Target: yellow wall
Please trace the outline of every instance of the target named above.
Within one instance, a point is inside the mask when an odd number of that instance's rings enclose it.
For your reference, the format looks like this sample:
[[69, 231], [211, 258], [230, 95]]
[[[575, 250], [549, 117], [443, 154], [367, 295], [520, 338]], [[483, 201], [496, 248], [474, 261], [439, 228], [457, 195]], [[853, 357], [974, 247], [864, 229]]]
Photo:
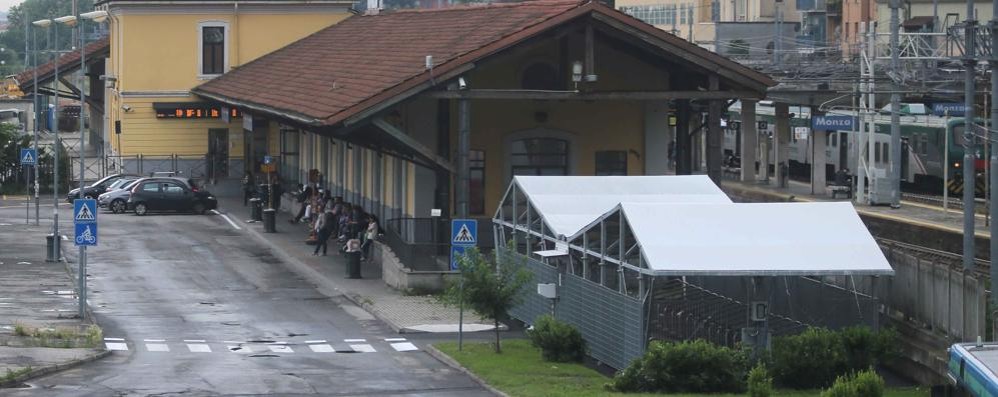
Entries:
[[[108, 73], [118, 78], [115, 88], [107, 91], [108, 105], [108, 137], [114, 150], [120, 154], [203, 154], [207, 152], [209, 128], [230, 128], [230, 157], [240, 157], [243, 152], [241, 119], [235, 119], [227, 126], [219, 120], [156, 119], [152, 107], [152, 102], [196, 102], [202, 99], [187, 94], [188, 90], [208, 80], [199, 77], [199, 22], [228, 22], [228, 64], [230, 68], [243, 64], [342, 20], [350, 14], [345, 7], [303, 6], [291, 11], [285, 5], [275, 4], [272, 13], [257, 6], [251, 13], [198, 13], [197, 6], [183, 5], [185, 13], [151, 13], [123, 6], [110, 9], [111, 52]], [[276, 124], [270, 125], [269, 148], [271, 154], [279, 154], [280, 134]], [[113, 133], [115, 120], [121, 120], [123, 133], [120, 137], [120, 147]], [[121, 110], [123, 105], [132, 107], [128, 113]]]

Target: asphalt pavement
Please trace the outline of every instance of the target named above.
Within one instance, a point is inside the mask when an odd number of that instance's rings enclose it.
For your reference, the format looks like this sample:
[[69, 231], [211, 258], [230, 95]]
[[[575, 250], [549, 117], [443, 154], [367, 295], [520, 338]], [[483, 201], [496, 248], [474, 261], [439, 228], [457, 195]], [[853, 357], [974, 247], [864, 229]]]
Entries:
[[[280, 255], [219, 215], [160, 214], [141, 217], [100, 213], [99, 246], [88, 251], [89, 304], [98, 323], [104, 328], [105, 346], [113, 352], [108, 358], [27, 382], [32, 388], [0, 391], [10, 396], [207, 395], [276, 395], [483, 396], [491, 394], [469, 377], [426, 354], [425, 341], [400, 335], [334, 290], [322, 289], [294, 272]], [[24, 248], [15, 237], [18, 217], [23, 226], [23, 208], [0, 202], [0, 219], [4, 251]], [[60, 204], [61, 230], [70, 231], [70, 208]], [[69, 262], [75, 262], [77, 249], [68, 243], [63, 249]], [[51, 213], [51, 207], [42, 209], [43, 217]]]

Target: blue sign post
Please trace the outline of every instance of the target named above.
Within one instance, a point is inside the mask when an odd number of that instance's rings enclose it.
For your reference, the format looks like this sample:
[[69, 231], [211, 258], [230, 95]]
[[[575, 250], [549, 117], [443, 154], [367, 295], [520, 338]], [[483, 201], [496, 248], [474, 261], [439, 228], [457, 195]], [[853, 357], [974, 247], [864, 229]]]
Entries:
[[74, 240], [76, 246], [97, 246], [97, 205], [96, 200], [90, 199], [75, 199], [74, 204], [73, 218], [75, 227]]
[[812, 117], [812, 130], [837, 131], [851, 131], [855, 129], [855, 119], [853, 116], [835, 115], [826, 115], [822, 116], [816, 116]]
[[466, 248], [477, 246], [477, 220], [471, 219], [452, 219], [451, 232], [452, 237], [451, 242], [452, 247], [451, 252], [451, 270], [457, 270], [458, 259], [460, 255], [464, 255]]
[[20, 148], [20, 162], [22, 166], [32, 166], [36, 165], [37, 161], [37, 153], [34, 149], [30, 148]]
[[934, 103], [933, 106], [933, 113], [938, 116], [954, 116], [959, 117], [964, 116], [966, 109], [965, 103]]

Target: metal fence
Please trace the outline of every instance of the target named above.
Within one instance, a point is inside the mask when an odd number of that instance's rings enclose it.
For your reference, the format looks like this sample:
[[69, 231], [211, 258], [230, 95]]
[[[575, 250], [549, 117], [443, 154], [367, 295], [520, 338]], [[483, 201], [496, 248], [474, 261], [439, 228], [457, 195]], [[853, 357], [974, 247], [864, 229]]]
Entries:
[[190, 178], [203, 179], [209, 177], [209, 161], [208, 156], [203, 154], [183, 155], [179, 154], [161, 155], [146, 155], [139, 154], [126, 156], [118, 155], [110, 155], [105, 157], [104, 168], [104, 175], [115, 173], [123, 173], [141, 175], [147, 175], [154, 172], [177, 172]]
[[[449, 270], [449, 265], [451, 222], [450, 218], [431, 217], [433, 218], [400, 218], [388, 219], [385, 223], [385, 241], [396, 255], [404, 266], [412, 270], [421, 271], [440, 271]], [[491, 219], [478, 219], [478, 248], [486, 253], [494, 249], [493, 232], [491, 225]], [[373, 205], [369, 208], [377, 209], [378, 205]]]
[[[613, 368], [622, 369], [644, 353], [645, 345], [645, 306], [641, 300], [623, 295], [613, 290], [571, 274], [559, 274], [558, 269], [533, 259], [526, 259], [526, 267], [533, 275], [532, 282], [522, 291], [524, 301], [511, 311], [511, 316], [531, 325], [539, 315], [554, 313], [556, 318], [575, 325], [586, 340], [593, 358]], [[556, 307], [550, 300], [537, 294], [532, 287], [535, 283], [552, 283], [559, 284], [558, 291], [559, 299]]]

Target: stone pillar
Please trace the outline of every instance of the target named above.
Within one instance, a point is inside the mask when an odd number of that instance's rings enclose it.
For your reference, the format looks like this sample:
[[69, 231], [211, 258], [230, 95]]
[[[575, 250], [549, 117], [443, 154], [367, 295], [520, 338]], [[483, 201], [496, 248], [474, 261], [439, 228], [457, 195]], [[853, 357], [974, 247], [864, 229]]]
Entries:
[[741, 157], [741, 182], [756, 182], [756, 171], [755, 166], [758, 147], [758, 137], [756, 111], [756, 101], [752, 100], [741, 100]]
[[[789, 105], [785, 103], [775, 103], [775, 121], [774, 140], [775, 144], [774, 159], [774, 174], [777, 186], [781, 186], [782, 181], [786, 178], [785, 172], [789, 171], [789, 136], [790, 132], [789, 113]], [[787, 171], [784, 171], [783, 165], [787, 166]]]
[[676, 134], [676, 156], [677, 162], [676, 175], [690, 175], [692, 171], [693, 148], [689, 132], [690, 130], [691, 110], [689, 100], [676, 100], [676, 115], [677, 119]]
[[[826, 150], [826, 140], [828, 132], [824, 130], [812, 130], [809, 138], [812, 151], [812, 168], [811, 178], [813, 194], [824, 196], [826, 193], [826, 186], [827, 182], [826, 173], [826, 165], [827, 161]], [[822, 115], [825, 113], [817, 111], [817, 107], [812, 107], [811, 112], [812, 119], [818, 115]]]
[[644, 105], [644, 175], [665, 175], [669, 167], [668, 147], [672, 139], [670, 129], [668, 125], [669, 107], [667, 102], [657, 101], [646, 101]]

